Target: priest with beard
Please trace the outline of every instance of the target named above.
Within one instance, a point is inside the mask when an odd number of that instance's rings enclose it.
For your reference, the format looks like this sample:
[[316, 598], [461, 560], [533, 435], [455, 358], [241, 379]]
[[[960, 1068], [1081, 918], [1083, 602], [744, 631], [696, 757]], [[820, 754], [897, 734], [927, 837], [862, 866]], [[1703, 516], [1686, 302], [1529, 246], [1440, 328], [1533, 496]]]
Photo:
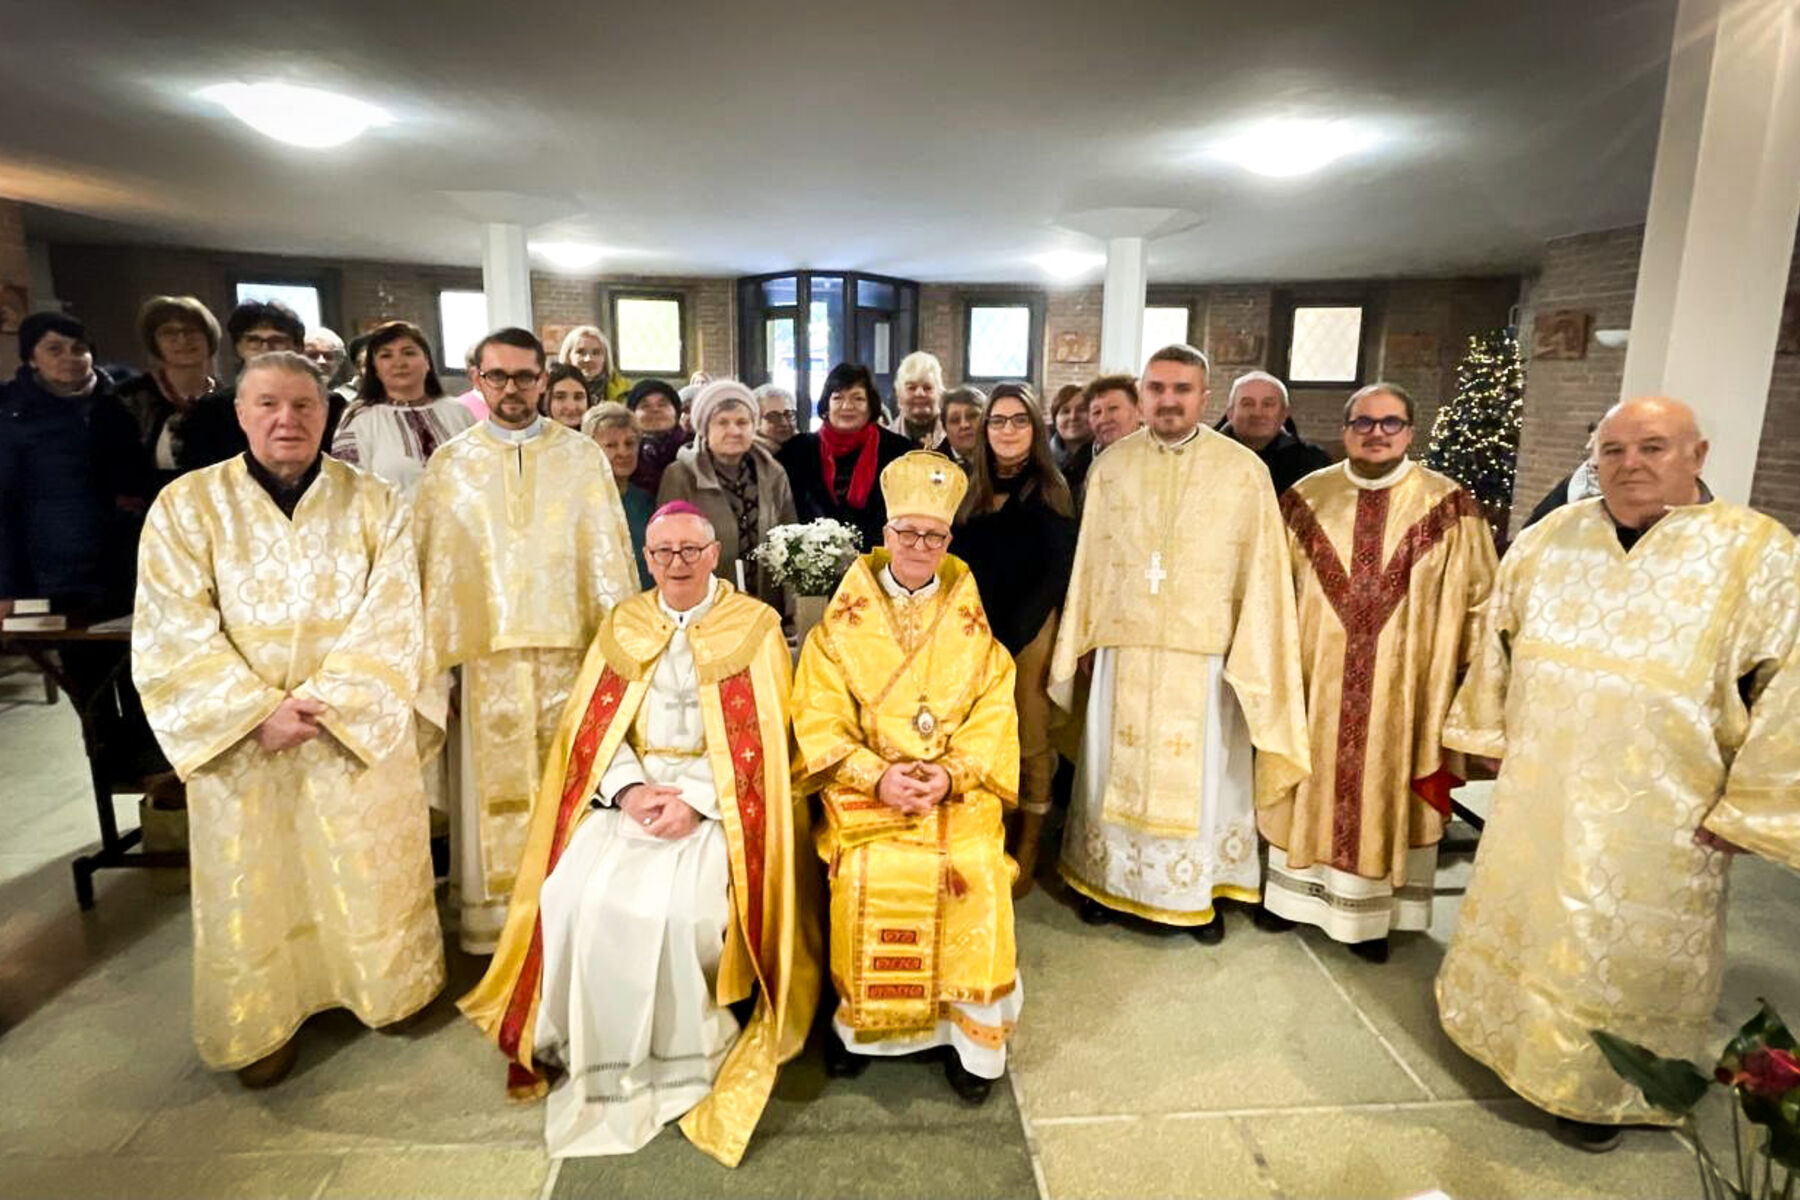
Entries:
[[695, 507], [679, 501], [658, 509], [648, 526], [646, 555], [657, 586], [612, 610], [591, 646], [553, 744], [498, 951], [487, 974], [460, 1006], [509, 1058], [509, 1088], [518, 1097], [547, 1094], [546, 1135], [552, 1157], [631, 1154], [673, 1120], [699, 1148], [730, 1167], [740, 1161], [782, 1064], [800, 1053], [818, 999], [817, 923], [808, 888], [812, 868], [796, 862], [806, 826], [804, 799], [790, 789], [787, 708], [791, 667], [778, 613], [712, 576], [720, 550], [715, 531]]

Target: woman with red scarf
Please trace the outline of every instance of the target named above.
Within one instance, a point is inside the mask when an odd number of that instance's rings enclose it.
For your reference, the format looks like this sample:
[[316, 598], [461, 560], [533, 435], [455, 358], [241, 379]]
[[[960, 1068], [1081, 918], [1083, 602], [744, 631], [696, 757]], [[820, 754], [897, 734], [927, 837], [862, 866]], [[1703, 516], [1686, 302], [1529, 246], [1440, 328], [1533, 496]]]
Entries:
[[782, 445], [777, 457], [789, 477], [800, 522], [826, 517], [849, 524], [861, 531], [864, 551], [881, 546], [887, 511], [877, 482], [881, 468], [916, 447], [909, 440], [880, 426], [881, 400], [871, 372], [861, 364], [841, 363], [833, 367], [823, 385], [817, 411], [822, 421], [816, 431], [795, 436]]

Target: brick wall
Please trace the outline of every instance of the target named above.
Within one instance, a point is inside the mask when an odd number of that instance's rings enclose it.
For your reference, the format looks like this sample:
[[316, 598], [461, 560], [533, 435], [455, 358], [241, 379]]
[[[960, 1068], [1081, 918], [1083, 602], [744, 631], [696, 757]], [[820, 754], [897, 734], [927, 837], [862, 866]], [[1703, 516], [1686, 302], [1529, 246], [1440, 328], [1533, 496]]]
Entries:
[[[1526, 408], [1513, 516], [1515, 530], [1534, 505], [1583, 457], [1587, 426], [1620, 399], [1625, 349], [1610, 350], [1590, 341], [1585, 358], [1574, 360], [1527, 359]], [[1564, 308], [1593, 311], [1595, 328], [1629, 328], [1644, 228], [1636, 226], [1557, 239], [1548, 244], [1543, 266], [1520, 322], [1527, 344], [1535, 313]], [[1750, 503], [1800, 531], [1800, 355], [1775, 356]], [[1800, 289], [1800, 257], [1797, 253], [1789, 290]]]
[[[22, 219], [22, 208], [17, 202], [0, 199], [0, 288], [8, 289], [5, 319], [0, 325], [0, 381], [10, 379], [18, 366], [16, 328], [13, 323], [30, 311], [33, 299], [30, 295], [30, 265]], [[23, 310], [14, 313], [15, 306]]]
[[[1503, 326], [1520, 291], [1518, 278], [1403, 280], [1317, 285], [1366, 296], [1370, 305], [1364, 348], [1371, 378], [1390, 378], [1408, 388], [1418, 401], [1421, 443], [1427, 438], [1437, 407], [1455, 390], [1456, 368], [1470, 334]], [[1158, 285], [1150, 290], [1149, 303], [1190, 305], [1194, 340], [1212, 361], [1211, 398], [1206, 419], [1215, 420], [1223, 411], [1231, 382], [1248, 371], [1269, 368], [1275, 353], [1275, 284], [1231, 284], [1227, 285]], [[1059, 334], [1073, 332], [1100, 339], [1102, 288], [1095, 287], [1043, 291], [1045, 312], [1041, 382], [1047, 395], [1065, 383], [1087, 381], [1104, 368], [1101, 363], [1059, 364], [1053, 358]], [[940, 284], [921, 288], [921, 347], [940, 356], [951, 385], [961, 381], [963, 305], [986, 289]], [[1335, 447], [1347, 389], [1296, 389], [1293, 395], [1293, 417], [1307, 438]], [[1428, 361], [1389, 365], [1386, 352], [1390, 335], [1428, 335], [1436, 349]], [[1280, 285], [1301, 295], [1316, 285]]]
[[[319, 282], [325, 320], [347, 338], [384, 320], [405, 319], [420, 325], [434, 340], [438, 335], [437, 294], [442, 289], [480, 289], [480, 269], [358, 260], [327, 260], [176, 248], [57, 244], [50, 247], [51, 268], [60, 298], [90, 325], [103, 361], [142, 362], [134, 324], [138, 306], [145, 297], [158, 293], [195, 295], [222, 319], [234, 304], [234, 283], [239, 278], [302, 279]], [[540, 330], [546, 324], [608, 326], [601, 300], [602, 284], [637, 284], [686, 293], [691, 359], [712, 375], [730, 375], [735, 369], [735, 290], [732, 279], [568, 276], [532, 272], [533, 313]], [[0, 241], [5, 237], [4, 218], [0, 216]]]

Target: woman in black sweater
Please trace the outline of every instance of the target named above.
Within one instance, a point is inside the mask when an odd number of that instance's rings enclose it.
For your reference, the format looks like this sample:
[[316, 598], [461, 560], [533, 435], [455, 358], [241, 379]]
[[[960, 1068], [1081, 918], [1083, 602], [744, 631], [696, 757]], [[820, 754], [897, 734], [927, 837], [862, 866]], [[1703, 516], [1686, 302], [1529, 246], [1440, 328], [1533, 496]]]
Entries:
[[1061, 607], [1071, 575], [1078, 529], [1068, 486], [1056, 466], [1046, 426], [1028, 384], [1007, 382], [995, 388], [981, 422], [969, 490], [960, 514], [952, 548], [974, 573], [993, 634], [1014, 655], [1017, 668], [1015, 691], [1021, 752], [1020, 819], [1014, 855], [1021, 870], [1014, 894], [1023, 895], [1031, 887], [1043, 817], [1048, 812], [1056, 759], [1049, 738], [1052, 711], [1047, 689], [1049, 664]]

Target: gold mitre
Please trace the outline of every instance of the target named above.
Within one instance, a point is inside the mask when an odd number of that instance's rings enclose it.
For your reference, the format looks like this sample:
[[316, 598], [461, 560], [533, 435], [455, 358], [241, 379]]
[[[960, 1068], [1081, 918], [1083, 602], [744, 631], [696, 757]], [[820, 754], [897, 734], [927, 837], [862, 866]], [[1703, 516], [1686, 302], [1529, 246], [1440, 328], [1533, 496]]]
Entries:
[[968, 480], [962, 470], [949, 458], [939, 453], [921, 450], [910, 452], [893, 461], [880, 474], [880, 484], [889, 517], [922, 516], [935, 518], [947, 525], [951, 525], [968, 488]]

